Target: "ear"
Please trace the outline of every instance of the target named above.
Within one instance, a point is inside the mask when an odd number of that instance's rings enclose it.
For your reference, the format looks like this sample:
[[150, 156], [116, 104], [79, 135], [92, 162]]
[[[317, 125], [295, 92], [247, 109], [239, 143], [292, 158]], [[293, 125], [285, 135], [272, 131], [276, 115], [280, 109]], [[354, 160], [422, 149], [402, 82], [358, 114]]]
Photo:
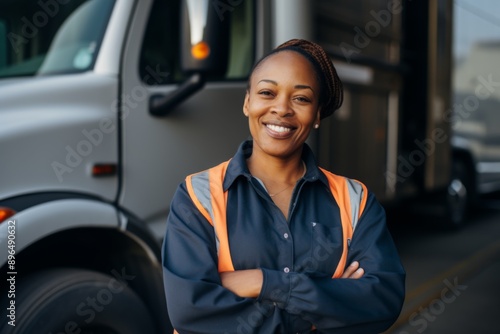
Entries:
[[249, 94], [249, 93], [247, 89], [246, 94], [244, 99], [243, 112], [246, 117], [248, 117], [249, 113], [248, 112]]
[[321, 107], [319, 107], [317, 111], [316, 118], [314, 124], [318, 124], [318, 125], [320, 124], [321, 114]]

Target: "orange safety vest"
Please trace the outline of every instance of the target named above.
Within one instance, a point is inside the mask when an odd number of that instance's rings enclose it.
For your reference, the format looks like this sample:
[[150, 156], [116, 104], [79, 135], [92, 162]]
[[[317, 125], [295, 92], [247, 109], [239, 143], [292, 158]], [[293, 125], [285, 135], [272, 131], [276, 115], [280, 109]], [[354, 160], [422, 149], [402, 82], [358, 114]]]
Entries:
[[[223, 183], [229, 161], [225, 161], [219, 165], [198, 173], [187, 176], [186, 181], [187, 190], [192, 200], [197, 208], [215, 229], [218, 257], [218, 272], [234, 271], [234, 267], [232, 261], [230, 252], [227, 228], [226, 212], [228, 192], [223, 190]], [[320, 169], [326, 176], [328, 180], [331, 192], [339, 207], [343, 234], [343, 251], [339, 262], [332, 278], [337, 278], [341, 277], [346, 266], [348, 249], [356, 225], [364, 210], [366, 204], [368, 192], [364, 184], [358, 181], [337, 175], [321, 168]]]

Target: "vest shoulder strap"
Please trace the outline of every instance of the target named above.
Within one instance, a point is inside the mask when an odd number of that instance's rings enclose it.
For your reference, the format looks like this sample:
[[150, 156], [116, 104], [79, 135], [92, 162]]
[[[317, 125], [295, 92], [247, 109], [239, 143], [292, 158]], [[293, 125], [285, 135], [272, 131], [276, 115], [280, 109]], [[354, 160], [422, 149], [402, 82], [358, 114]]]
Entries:
[[333, 278], [341, 277], [347, 264], [347, 258], [348, 250], [354, 231], [366, 205], [368, 194], [366, 186], [362, 183], [358, 181], [334, 174], [322, 168], [320, 168], [327, 178], [329, 183], [330, 190], [339, 208], [343, 234], [343, 251], [340, 260], [334, 273]]
[[223, 189], [223, 183], [229, 160], [205, 171], [187, 176], [186, 181], [187, 191], [197, 208], [214, 228], [216, 239], [216, 244], [218, 255], [218, 268], [219, 272], [234, 271], [234, 267], [231, 259], [227, 231], [226, 213], [227, 201], [227, 193]]

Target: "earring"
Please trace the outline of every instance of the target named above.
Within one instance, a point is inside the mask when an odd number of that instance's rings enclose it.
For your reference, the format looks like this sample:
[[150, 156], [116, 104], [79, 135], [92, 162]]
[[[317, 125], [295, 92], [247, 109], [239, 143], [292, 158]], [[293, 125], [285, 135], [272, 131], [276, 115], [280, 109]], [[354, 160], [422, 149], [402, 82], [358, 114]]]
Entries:
[[320, 128], [319, 127], [319, 124], [315, 124], [314, 127], [316, 129]]

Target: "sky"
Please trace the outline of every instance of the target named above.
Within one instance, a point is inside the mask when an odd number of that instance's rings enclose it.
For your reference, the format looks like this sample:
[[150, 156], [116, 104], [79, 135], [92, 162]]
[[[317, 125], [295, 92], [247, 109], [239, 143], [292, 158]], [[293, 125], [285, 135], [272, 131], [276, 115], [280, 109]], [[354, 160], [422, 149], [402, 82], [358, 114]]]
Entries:
[[454, 0], [454, 53], [455, 57], [460, 58], [466, 56], [469, 50], [474, 43], [478, 41], [493, 40], [500, 41], [500, 1], [496, 0]]

